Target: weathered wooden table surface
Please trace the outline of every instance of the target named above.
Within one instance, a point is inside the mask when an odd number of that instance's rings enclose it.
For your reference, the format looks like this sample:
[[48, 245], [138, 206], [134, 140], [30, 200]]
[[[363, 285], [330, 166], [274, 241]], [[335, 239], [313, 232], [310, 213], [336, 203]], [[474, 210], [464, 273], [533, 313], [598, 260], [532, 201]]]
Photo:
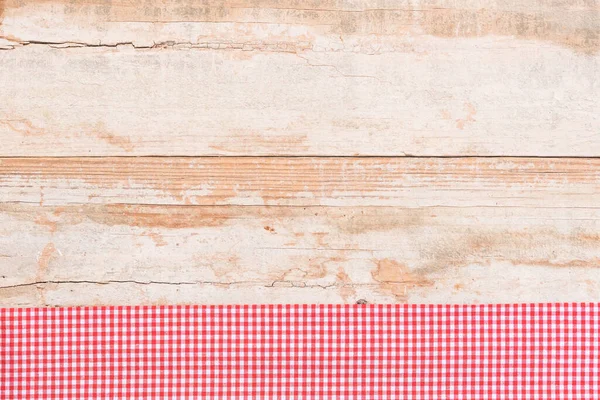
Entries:
[[495, 302], [600, 301], [600, 7], [598, 1], [307, 0], [169, 1], [153, 0], [0, 0], [0, 306], [196, 303], [413, 302]]

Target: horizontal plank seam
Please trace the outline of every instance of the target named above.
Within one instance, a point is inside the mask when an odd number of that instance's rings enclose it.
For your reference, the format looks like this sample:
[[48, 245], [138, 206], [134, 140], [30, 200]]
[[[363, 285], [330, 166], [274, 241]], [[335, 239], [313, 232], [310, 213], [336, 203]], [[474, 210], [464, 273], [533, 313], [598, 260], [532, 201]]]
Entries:
[[79, 156], [69, 155], [26, 156], [12, 155], [0, 156], [0, 162], [2, 159], [19, 160], [64, 159], [104, 159], [115, 158], [124, 159], [163, 158], [167, 159], [172, 158], [194, 159], [213, 158], [233, 159], [237, 158], [260, 159], [275, 159], [279, 158], [284, 159], [290, 158], [307, 159], [414, 159], [499, 159], [503, 158], [512, 159], [587, 159], [593, 160], [600, 159], [600, 155], [595, 156], [553, 155], [449, 155], [417, 155], [413, 154], [397, 155], [313, 155], [309, 154], [295, 155], [288, 155], [284, 154], [280, 155], [180, 155], [175, 154], [171, 155], [107, 155], [95, 156], [83, 155]]

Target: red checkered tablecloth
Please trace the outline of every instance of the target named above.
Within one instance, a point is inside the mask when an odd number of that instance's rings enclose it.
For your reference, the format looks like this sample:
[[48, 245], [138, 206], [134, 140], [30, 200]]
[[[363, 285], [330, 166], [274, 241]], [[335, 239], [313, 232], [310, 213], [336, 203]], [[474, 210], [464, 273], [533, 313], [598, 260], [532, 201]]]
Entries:
[[528, 304], [524, 305], [257, 305], [221, 306], [101, 307], [39, 309], [0, 309], [0, 399], [357, 399], [600, 399], [600, 304]]

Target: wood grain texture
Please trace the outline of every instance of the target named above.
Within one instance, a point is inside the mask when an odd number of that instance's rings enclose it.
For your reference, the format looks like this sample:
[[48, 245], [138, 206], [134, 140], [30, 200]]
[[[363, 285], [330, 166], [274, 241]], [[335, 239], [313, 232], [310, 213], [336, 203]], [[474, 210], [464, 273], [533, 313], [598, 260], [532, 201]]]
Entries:
[[361, 298], [371, 302], [442, 302], [446, 303], [555, 301], [597, 301], [600, 290], [600, 210], [596, 208], [574, 208], [558, 211], [552, 208], [452, 207], [433, 207], [413, 209], [394, 207], [143, 206], [139, 205], [89, 205], [54, 207], [4, 203], [0, 208], [0, 305], [61, 305], [88, 304], [286, 302], [354, 302]]
[[0, 52], [0, 80], [4, 89], [0, 110], [0, 156], [219, 155], [371, 155], [390, 156], [419, 155], [600, 156], [600, 128], [599, 7], [596, 1], [455, 2], [445, 1], [336, 1], [299, 3], [291, 1], [177, 2], [88, 1], [68, 2], [6, 0], [0, 29], [6, 51]]
[[80, 0], [75, 2], [66, 0], [40, 0], [29, 2], [18, 0], [3, 0], [3, 37], [16, 46], [33, 42], [113, 46], [120, 43], [131, 43], [138, 47], [183, 44], [208, 47], [289, 51], [318, 48], [364, 52], [383, 51], [401, 44], [406, 36], [433, 36], [445, 38], [467, 38], [487, 36], [514, 37], [523, 40], [534, 40], [563, 46], [583, 53], [595, 53], [600, 47], [600, 5], [594, 0], [557, 1], [549, 0], [502, 1], [452, 0], [368, 0], [359, 2], [348, 0], [312, 0], [300, 2], [293, 0], [243, 0], [211, 1], [189, 0], [170, 2], [159, 0]]
[[100, 204], [228, 205], [351, 206], [392, 206], [411, 207], [436, 206], [503, 206], [572, 208], [600, 206], [596, 193], [600, 193], [600, 159], [480, 158], [351, 158], [273, 157], [149, 158], [120, 157], [116, 158], [0, 158], [0, 202], [22, 202], [41, 205]]
[[[455, 302], [518, 301], [548, 301], [554, 299], [597, 299], [600, 287], [600, 210], [597, 198], [600, 182], [600, 159], [535, 159], [295, 158], [224, 158], [2, 159], [0, 166], [0, 249], [1, 301], [23, 305], [140, 302], [236, 302], [242, 299], [264, 302], [345, 302], [365, 298], [372, 301]], [[117, 294], [123, 285], [131, 299]], [[561, 292], [563, 284], [571, 291]]]

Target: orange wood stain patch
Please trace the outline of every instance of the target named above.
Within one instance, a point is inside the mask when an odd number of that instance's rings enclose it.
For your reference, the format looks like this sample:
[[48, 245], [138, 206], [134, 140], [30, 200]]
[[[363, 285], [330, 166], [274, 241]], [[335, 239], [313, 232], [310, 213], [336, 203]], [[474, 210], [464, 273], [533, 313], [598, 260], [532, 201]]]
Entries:
[[[471, 193], [487, 193], [488, 199], [497, 198], [497, 204], [531, 204], [546, 193], [555, 197], [555, 205], [579, 203], [583, 205], [593, 205], [593, 198], [585, 195], [600, 190], [600, 159], [472, 158], [260, 158], [182, 158], [165, 158], [39, 158], [29, 159], [15, 158], [3, 159], [0, 165], [0, 181], [4, 186], [5, 200], [17, 199], [26, 192], [48, 203], [48, 193], [59, 193], [78, 202], [111, 203], [155, 203], [201, 205], [225, 204], [354, 205], [359, 201], [366, 205], [405, 205], [418, 204], [416, 194], [430, 195], [421, 204], [449, 205], [468, 202]], [[491, 204], [484, 195], [479, 205]], [[500, 189], [519, 197], [507, 197]]]

